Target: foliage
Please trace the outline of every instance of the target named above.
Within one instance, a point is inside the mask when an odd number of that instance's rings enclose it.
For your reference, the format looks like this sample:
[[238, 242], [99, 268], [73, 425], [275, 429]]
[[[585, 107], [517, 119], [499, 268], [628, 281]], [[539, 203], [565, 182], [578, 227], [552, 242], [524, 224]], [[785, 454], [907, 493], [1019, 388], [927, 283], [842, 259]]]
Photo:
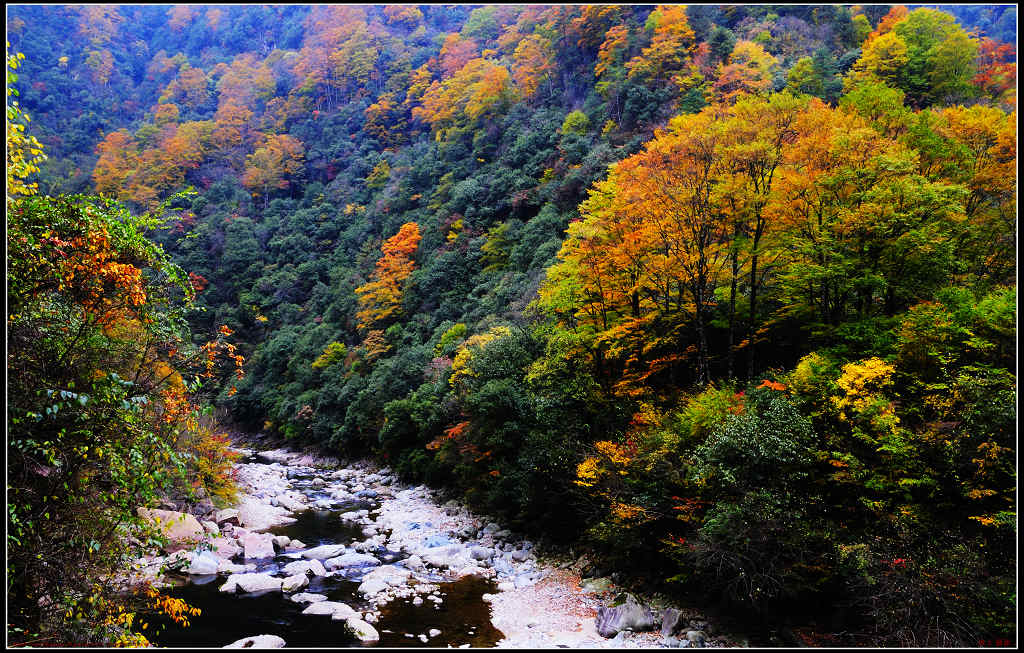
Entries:
[[[30, 178], [42, 192], [100, 190], [139, 211], [191, 184], [199, 193], [174, 201], [175, 217], [149, 234], [192, 276], [196, 298], [184, 317], [198, 334], [228, 324], [248, 362], [245, 379], [224, 371], [203, 381], [239, 430], [264, 430], [344, 452], [377, 453], [404, 476], [460, 491], [475, 507], [552, 537], [594, 545], [612, 563], [680, 595], [732, 600], [769, 618], [833, 623], [842, 644], [971, 643], [1013, 631], [1015, 480], [1016, 103], [1013, 7], [791, 6], [299, 6], [76, 8], [23, 5], [11, 8], [9, 40], [26, 53], [14, 86], [49, 157]], [[158, 275], [107, 265], [86, 250], [74, 260], [105, 273], [80, 278], [83, 302], [99, 301], [117, 285], [149, 306]], [[81, 248], [115, 241], [109, 231], [79, 234]], [[215, 437], [206, 444], [211, 469], [223, 464]], [[53, 252], [17, 252], [45, 267]], [[768, 476], [762, 457], [785, 472]]]

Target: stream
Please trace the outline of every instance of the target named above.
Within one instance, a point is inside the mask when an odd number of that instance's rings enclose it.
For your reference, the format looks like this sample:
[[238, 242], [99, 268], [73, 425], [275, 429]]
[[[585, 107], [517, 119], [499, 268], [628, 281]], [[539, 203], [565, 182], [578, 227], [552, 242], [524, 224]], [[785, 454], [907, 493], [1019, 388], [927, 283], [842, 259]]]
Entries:
[[[201, 610], [184, 628], [166, 618], [152, 619], [147, 635], [154, 644], [165, 647], [277, 646], [330, 648], [363, 646], [465, 648], [507, 647], [642, 648], [665, 646], [657, 632], [620, 632], [618, 637], [601, 637], [595, 629], [595, 611], [610, 595], [583, 595], [575, 578], [536, 559], [533, 543], [475, 515], [454, 500], [441, 505], [429, 488], [403, 486], [391, 471], [364, 463], [332, 468], [312, 465], [316, 461], [292, 452], [243, 450], [245, 457], [236, 466], [242, 492], [237, 509], [221, 510], [206, 516], [204, 542], [165, 556], [139, 560], [151, 572], [162, 565], [172, 568], [163, 579], [165, 593]], [[698, 645], [727, 646], [727, 641], [702, 641]], [[254, 641], [246, 639], [264, 635], [279, 637]]]

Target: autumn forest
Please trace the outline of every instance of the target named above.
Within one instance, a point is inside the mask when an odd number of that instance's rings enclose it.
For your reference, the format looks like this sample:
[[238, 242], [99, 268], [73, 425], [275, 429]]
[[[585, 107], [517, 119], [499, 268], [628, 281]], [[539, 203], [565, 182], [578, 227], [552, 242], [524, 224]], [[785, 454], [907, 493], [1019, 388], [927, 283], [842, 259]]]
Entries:
[[11, 5], [7, 17], [8, 639], [134, 645], [147, 641], [134, 615], [157, 610], [181, 620], [187, 607], [153, 593], [127, 599], [105, 584], [110, 571], [156, 536], [134, 511], [163, 497], [201, 494], [219, 505], [232, 497], [230, 433], [260, 433], [297, 447], [384, 461], [405, 479], [454, 491], [471, 506], [522, 530], [590, 551], [606, 565], [670, 594], [809, 629], [817, 646], [975, 646], [980, 641], [1016, 642], [1016, 242], [1017, 238], [1016, 9], [1012, 6], [793, 5], [589, 6]]

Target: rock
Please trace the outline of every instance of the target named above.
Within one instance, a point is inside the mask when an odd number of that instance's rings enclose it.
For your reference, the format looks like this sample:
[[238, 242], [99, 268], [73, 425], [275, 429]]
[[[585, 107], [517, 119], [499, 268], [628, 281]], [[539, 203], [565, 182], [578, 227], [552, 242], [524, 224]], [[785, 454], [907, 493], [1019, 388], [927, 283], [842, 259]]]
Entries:
[[239, 505], [238, 512], [239, 523], [246, 528], [253, 530], [264, 530], [274, 526], [292, 523], [297, 520], [288, 516], [289, 511], [283, 508], [270, 506], [257, 500], [251, 496], [244, 497]]
[[523, 549], [512, 551], [511, 555], [512, 559], [518, 562], [523, 562], [529, 558], [529, 551]]
[[263, 533], [248, 533], [238, 540], [244, 550], [244, 558], [251, 559], [274, 557], [275, 551], [272, 535]]
[[246, 593], [268, 591], [280, 591], [282, 583], [282, 579], [272, 577], [266, 573], [245, 573], [231, 575], [220, 589], [221, 592], [234, 592], [239, 590]]
[[233, 563], [228, 560], [220, 559], [218, 566], [217, 573], [238, 574], [255, 571], [257, 565], [253, 564], [237, 564]]
[[305, 510], [307, 506], [298, 500], [287, 495], [280, 495], [276, 497], [278, 505], [291, 512], [297, 512]]
[[358, 588], [359, 592], [367, 596], [372, 596], [380, 593], [390, 587], [404, 585], [411, 574], [410, 570], [392, 565], [386, 565], [373, 570], [363, 578], [362, 582]]
[[207, 532], [194, 516], [180, 512], [155, 509], [148, 509], [139, 507], [138, 512], [140, 517], [158, 525], [163, 534], [169, 541], [168, 550], [185, 548], [190, 544], [204, 537]]
[[489, 560], [493, 557], [494, 553], [493, 549], [480, 546], [475, 546], [470, 548], [469, 553], [471, 558], [475, 560], [482, 561]]
[[327, 571], [322, 563], [318, 560], [298, 560], [287, 564], [281, 569], [284, 573], [289, 575], [302, 574], [307, 575], [311, 574], [315, 576], [323, 576], [327, 575]]
[[706, 642], [707, 636], [703, 631], [695, 630], [691, 630], [686, 632], [685, 638], [695, 646], [695, 647], [702, 648]]
[[419, 569], [423, 567], [423, 561], [419, 556], [413, 555], [401, 562], [406, 567], [414, 570]]
[[219, 524], [229, 523], [235, 525], [240, 525], [238, 517], [240, 512], [236, 509], [226, 509], [215, 512], [214, 521]]
[[205, 497], [197, 502], [192, 508], [191, 513], [197, 516], [205, 516], [210, 515], [215, 512], [215, 506], [209, 498]]
[[501, 528], [498, 524], [494, 523], [490, 523], [482, 529], [482, 533], [487, 534], [491, 534], [499, 531]]
[[331, 601], [318, 601], [311, 604], [304, 609], [302, 614], [317, 615], [329, 615], [340, 620], [358, 614], [351, 607], [344, 603]]
[[417, 606], [418, 606], [422, 605], [424, 601], [423, 601], [422, 597], [418, 596], [416, 596], [412, 601], [412, 605]]
[[626, 594], [624, 602], [617, 605], [598, 608], [595, 624], [597, 632], [605, 638], [610, 638], [625, 630], [640, 631], [653, 630], [655, 626], [655, 618], [653, 613], [650, 609], [639, 604], [633, 595]]
[[431, 639], [440, 635], [442, 631], [438, 629], [434, 628], [436, 629], [431, 629], [428, 631], [428, 635]]
[[216, 522], [210, 521], [202, 521], [201, 524], [204, 529], [208, 534], [216, 536], [220, 534], [220, 530]]
[[375, 557], [371, 555], [352, 552], [324, 560], [324, 566], [330, 570], [341, 568], [363, 567], [380, 565], [380, 561]]
[[225, 560], [229, 560], [233, 558], [237, 555], [242, 552], [242, 548], [235, 539], [221, 536], [210, 538], [209, 543], [211, 550], [216, 557]]
[[323, 545], [302, 551], [303, 557], [311, 559], [324, 560], [341, 555], [345, 552], [347, 547], [341, 544], [336, 544], [332, 545]]
[[597, 593], [611, 590], [615, 587], [610, 579], [606, 577], [600, 578], [590, 578], [586, 579], [581, 582], [581, 591], [584, 593]]
[[279, 637], [274, 635], [260, 635], [256, 636], [244, 638], [223, 647], [224, 648], [284, 648], [286, 641]]
[[273, 536], [272, 540], [274, 547], [277, 551], [281, 551], [287, 548], [291, 540], [288, 536], [281, 535], [279, 536]]
[[345, 621], [347, 627], [357, 639], [364, 643], [370, 643], [379, 641], [380, 637], [375, 628], [363, 620], [351, 615]]
[[497, 588], [499, 591], [506, 592], [513, 591], [516, 589], [514, 583], [509, 582], [505, 581], [498, 584]]
[[281, 590], [286, 593], [293, 593], [309, 585], [309, 580], [305, 573], [300, 573], [284, 578], [281, 583]]
[[307, 546], [304, 543], [298, 540], [291, 540], [289, 547], [295, 549], [303, 549]]
[[681, 612], [679, 610], [672, 608], [668, 608], [663, 613], [660, 633], [663, 638], [668, 638], [674, 635], [678, 629], [681, 616]]
[[306, 592], [294, 594], [288, 598], [293, 602], [298, 603], [313, 603], [326, 601], [328, 599], [325, 595], [313, 593], [307, 593]]
[[485, 569], [475, 565], [468, 565], [455, 572], [456, 578], [476, 577], [481, 578], [486, 578], [491, 570]]
[[208, 551], [193, 554], [189, 564], [185, 569], [186, 573], [193, 575], [204, 575], [215, 574], [218, 572], [218, 568], [220, 561], [215, 555]]

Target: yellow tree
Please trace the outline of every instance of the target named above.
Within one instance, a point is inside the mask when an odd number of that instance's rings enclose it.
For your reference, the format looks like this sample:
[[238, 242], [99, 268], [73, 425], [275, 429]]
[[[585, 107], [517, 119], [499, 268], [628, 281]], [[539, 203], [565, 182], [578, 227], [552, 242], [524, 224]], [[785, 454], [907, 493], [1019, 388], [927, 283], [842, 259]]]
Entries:
[[263, 145], [246, 157], [246, 167], [242, 179], [243, 185], [264, 198], [264, 206], [269, 202], [269, 195], [273, 190], [287, 188], [292, 177], [303, 170], [304, 146], [302, 142], [287, 134], [280, 135], [268, 134], [265, 138]]
[[382, 256], [377, 262], [372, 280], [356, 289], [360, 308], [357, 314], [360, 329], [369, 329], [389, 320], [400, 313], [402, 296], [406, 282], [416, 267], [412, 256], [417, 250], [421, 237], [418, 225], [412, 221], [404, 224], [395, 235], [385, 241], [381, 246]]

